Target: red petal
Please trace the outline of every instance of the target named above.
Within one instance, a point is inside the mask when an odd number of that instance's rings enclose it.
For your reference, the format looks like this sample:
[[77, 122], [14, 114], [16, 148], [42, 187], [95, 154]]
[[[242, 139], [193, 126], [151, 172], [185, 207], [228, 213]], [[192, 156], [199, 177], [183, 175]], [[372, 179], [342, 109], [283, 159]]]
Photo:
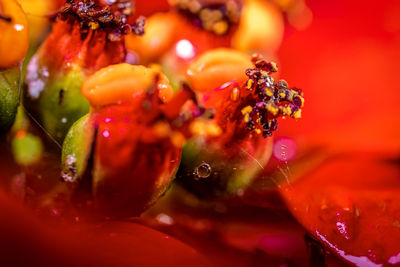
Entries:
[[400, 151], [400, 120], [398, 109], [398, 100], [400, 96], [398, 73], [398, 63], [400, 59], [400, 43], [398, 27], [398, 18], [399, 2], [395, 0], [380, 2], [333, 0], [310, 3], [313, 14], [313, 22], [309, 28], [303, 31], [288, 30], [280, 52], [282, 76], [300, 88], [304, 89], [306, 102], [303, 114], [303, 119], [298, 122], [286, 122], [281, 124], [280, 133], [293, 136], [293, 129], [296, 129], [296, 135], [311, 142], [322, 141], [337, 149], [356, 148], [392, 151]]
[[314, 171], [305, 175], [298, 180], [280, 190], [292, 212], [305, 228], [332, 250], [345, 259], [361, 266], [366, 266], [373, 263], [400, 263], [400, 206], [400, 171], [398, 165], [373, 155], [354, 154], [331, 159]]
[[55, 225], [39, 221], [27, 211], [0, 191], [0, 234], [1, 238], [0, 247], [0, 264], [5, 265], [43, 265], [47, 266], [64, 265], [72, 266], [77, 265], [95, 265], [99, 266], [110, 265], [153, 266], [206, 266], [205, 260], [192, 249], [174, 238], [141, 225], [130, 223], [78, 224], [74, 226], [68, 225]]

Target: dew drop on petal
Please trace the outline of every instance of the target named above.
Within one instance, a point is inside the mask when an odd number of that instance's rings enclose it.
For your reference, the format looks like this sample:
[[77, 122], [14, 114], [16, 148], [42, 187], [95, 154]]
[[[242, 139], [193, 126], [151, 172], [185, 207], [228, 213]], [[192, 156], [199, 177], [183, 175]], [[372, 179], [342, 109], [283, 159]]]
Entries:
[[193, 174], [198, 178], [207, 178], [211, 175], [212, 169], [210, 165], [206, 163], [202, 163], [196, 168]]
[[353, 239], [357, 231], [358, 216], [352, 211], [342, 210], [344, 211], [337, 212], [336, 215], [336, 227], [337, 231], [344, 239], [349, 240]]
[[274, 143], [273, 152], [274, 157], [281, 161], [289, 161], [293, 159], [296, 156], [297, 152], [297, 145], [295, 141], [291, 138], [287, 137], [278, 137], [275, 141]]

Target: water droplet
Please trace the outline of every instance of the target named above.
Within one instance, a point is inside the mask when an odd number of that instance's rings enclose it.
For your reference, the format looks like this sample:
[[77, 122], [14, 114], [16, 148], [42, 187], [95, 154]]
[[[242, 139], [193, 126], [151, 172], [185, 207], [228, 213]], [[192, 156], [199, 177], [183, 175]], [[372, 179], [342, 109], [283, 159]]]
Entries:
[[323, 205], [323, 210], [321, 206], [320, 218], [324, 225], [328, 225], [334, 229], [334, 233], [342, 238], [347, 241], [353, 240], [356, 236], [358, 232], [359, 216], [357, 216], [358, 211], [357, 213], [356, 209], [348, 209], [342, 205], [332, 204], [332, 203], [327, 205]]
[[157, 215], [156, 220], [161, 224], [169, 225], [173, 225], [174, 223], [174, 222], [173, 218], [167, 215], [168, 214], [161, 213]]
[[349, 240], [353, 239], [357, 229], [357, 225], [358, 219], [356, 215], [351, 211], [347, 211], [343, 210], [343, 211], [337, 213], [336, 216], [336, 228], [339, 234], [347, 240]]
[[102, 133], [103, 137], [105, 138], [109, 138], [111, 134], [110, 133], [108, 130], [104, 130]]
[[105, 124], [106, 123], [109, 123], [115, 120], [112, 118], [107, 117], [107, 118], [104, 119]]
[[287, 137], [280, 137], [275, 140], [273, 151], [273, 153], [274, 157], [281, 161], [289, 161], [293, 159], [296, 156], [297, 152], [297, 145], [295, 141], [291, 138]]
[[202, 163], [196, 168], [193, 174], [197, 177], [200, 178], [207, 178], [211, 175], [212, 169], [210, 165], [206, 163]]

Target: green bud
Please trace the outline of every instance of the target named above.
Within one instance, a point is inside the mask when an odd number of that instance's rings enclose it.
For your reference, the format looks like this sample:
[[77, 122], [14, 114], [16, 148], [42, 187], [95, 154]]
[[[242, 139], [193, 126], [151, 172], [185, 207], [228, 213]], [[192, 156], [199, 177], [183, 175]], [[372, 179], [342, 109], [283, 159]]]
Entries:
[[22, 130], [17, 132], [16, 136], [12, 138], [12, 150], [15, 160], [19, 165], [24, 166], [28, 166], [37, 163], [41, 158], [43, 151], [43, 145], [41, 141], [38, 137], [26, 132]]
[[8, 130], [12, 125], [14, 121], [17, 112], [17, 108], [19, 103], [19, 98], [20, 92], [19, 88], [20, 84], [20, 67], [15, 67], [13, 68], [4, 70], [0, 70], [0, 133]]
[[182, 160], [177, 176], [178, 180], [185, 188], [201, 197], [208, 198], [222, 197], [240, 193], [247, 188], [256, 177], [262, 172], [272, 153], [272, 146], [263, 142], [269, 142], [261, 140], [254, 150], [255, 144], [248, 143], [240, 145], [229, 145], [229, 147], [222, 147], [217, 143], [207, 143], [206, 139], [202, 137], [197, 137], [187, 142], [183, 149]]
[[[72, 124], [84, 115], [88, 113], [89, 109], [89, 102], [81, 95], [81, 87], [85, 77], [80, 68], [76, 67], [71, 69], [66, 73], [57, 77], [50, 77], [49, 81], [38, 76], [37, 79], [42, 79], [43, 86], [41, 91], [33, 85], [32, 81], [28, 82], [29, 89], [28, 93], [29, 93], [28, 103], [39, 116], [41, 122], [50, 135], [59, 141], [62, 141]], [[39, 82], [37, 80], [33, 82]], [[39, 90], [40, 92], [34, 91]]]

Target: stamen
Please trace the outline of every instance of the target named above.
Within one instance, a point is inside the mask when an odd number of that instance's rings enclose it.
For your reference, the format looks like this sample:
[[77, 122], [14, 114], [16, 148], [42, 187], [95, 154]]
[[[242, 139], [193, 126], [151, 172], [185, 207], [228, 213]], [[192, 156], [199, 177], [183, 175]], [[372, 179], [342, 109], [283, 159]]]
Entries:
[[255, 67], [245, 71], [248, 78], [244, 86], [251, 94], [245, 98], [241, 108], [241, 112], [243, 116], [243, 120], [246, 124], [248, 130], [258, 133], [262, 133], [264, 137], [272, 136], [272, 132], [276, 130], [278, 125], [277, 118], [285, 116], [289, 116], [298, 120], [301, 116], [301, 109], [304, 105], [304, 100], [302, 90], [295, 88], [289, 88], [288, 83], [284, 80], [279, 80], [276, 84], [270, 74], [278, 70], [277, 65], [273, 62], [268, 62], [258, 55], [253, 55], [252, 60]]
[[229, 0], [224, 3], [214, 3], [216, 4], [205, 3], [200, 0], [176, 0], [174, 4], [178, 11], [190, 19], [194, 24], [199, 26], [206, 30], [214, 33], [217, 35], [223, 35], [228, 33], [232, 25], [235, 24], [239, 21], [241, 7], [236, 0]]
[[112, 42], [121, 40], [122, 36], [133, 32], [137, 35], [144, 35], [144, 28], [145, 20], [143, 17], [139, 17], [134, 24], [129, 24], [128, 19], [133, 13], [134, 8], [133, 3], [129, 0], [121, 0], [109, 1], [109, 3], [105, 3], [104, 1], [96, 0], [68, 0], [60, 10], [57, 17], [58, 19], [71, 22], [71, 23], [78, 22], [83, 32], [90, 30], [102, 30], [108, 33], [108, 40]]

